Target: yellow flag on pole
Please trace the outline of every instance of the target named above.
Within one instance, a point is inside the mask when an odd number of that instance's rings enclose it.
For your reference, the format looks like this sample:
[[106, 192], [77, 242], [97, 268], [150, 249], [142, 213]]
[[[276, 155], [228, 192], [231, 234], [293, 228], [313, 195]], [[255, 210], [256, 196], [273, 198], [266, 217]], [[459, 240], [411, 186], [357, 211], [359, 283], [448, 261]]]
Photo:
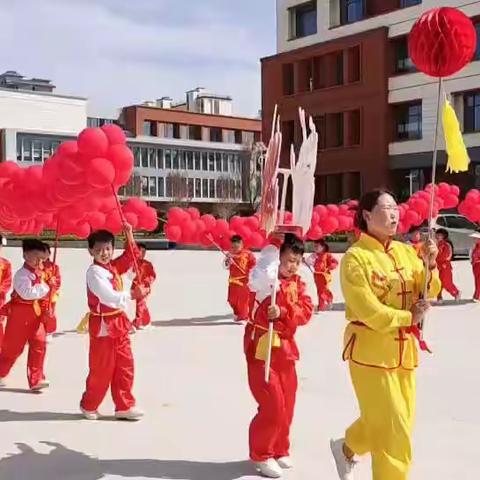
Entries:
[[445, 138], [446, 150], [448, 157], [446, 171], [453, 173], [464, 172], [468, 171], [470, 160], [462, 135], [458, 119], [454, 110], [450, 102], [446, 100], [444, 105], [443, 114], [443, 127]]

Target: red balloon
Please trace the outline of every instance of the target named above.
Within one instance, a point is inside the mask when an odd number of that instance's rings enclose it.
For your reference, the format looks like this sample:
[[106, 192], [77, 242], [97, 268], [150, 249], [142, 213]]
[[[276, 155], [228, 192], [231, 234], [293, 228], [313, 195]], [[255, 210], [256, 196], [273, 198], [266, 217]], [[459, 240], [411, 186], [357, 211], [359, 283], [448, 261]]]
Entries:
[[82, 222], [74, 226], [72, 233], [77, 237], [81, 239], [86, 239], [90, 234], [91, 230], [90, 225], [86, 222]]
[[450, 194], [454, 195], [458, 197], [460, 194], [460, 188], [456, 185], [450, 185]]
[[135, 213], [129, 212], [128, 212], [124, 214], [125, 219], [132, 227], [134, 229], [136, 228], [139, 222], [139, 218], [138, 217]]
[[338, 229], [339, 225], [339, 223], [336, 217], [331, 216], [326, 218], [321, 221], [320, 226], [324, 234], [328, 235], [333, 233]]
[[115, 175], [114, 184], [117, 186], [122, 186], [128, 183], [129, 180], [133, 171], [134, 163], [134, 157], [132, 152], [128, 146], [124, 144], [115, 144], [108, 149], [107, 157], [113, 164], [115, 171]]
[[330, 204], [326, 207], [329, 215], [337, 216], [339, 213], [339, 207], [336, 205]]
[[157, 211], [153, 208], [147, 206], [143, 211], [138, 214], [138, 228], [148, 231], [155, 231], [158, 226], [158, 220]]
[[75, 158], [69, 159], [65, 157], [60, 157], [58, 162], [60, 178], [63, 183], [72, 185], [79, 184], [85, 182], [85, 172], [82, 166], [77, 162]]
[[244, 225], [244, 218], [236, 215], [230, 219], [230, 228], [234, 230], [236, 230], [240, 227]]
[[324, 205], [316, 205], [313, 210], [319, 216], [319, 220], [323, 220], [322, 219], [327, 217], [328, 215], [328, 211], [326, 206]]
[[323, 232], [320, 226], [316, 225], [307, 232], [307, 238], [311, 240], [318, 240], [322, 238], [323, 236]]
[[[167, 214], [167, 218], [169, 223], [178, 225], [187, 220], [190, 219], [189, 215], [182, 209], [178, 207], [173, 207], [171, 208], [170, 208]], [[127, 203], [127, 205], [130, 201], [130, 199]], [[134, 200], [138, 200], [140, 199], [136, 199]]]
[[99, 128], [86, 128], [79, 134], [77, 142], [78, 142], [78, 150], [80, 153], [88, 158], [95, 158], [104, 157], [107, 153], [109, 142], [105, 133]]
[[200, 212], [197, 208], [193, 207], [190, 207], [186, 209], [187, 212], [190, 216], [191, 220], [199, 220], [200, 218]]
[[222, 237], [226, 235], [229, 231], [230, 230], [228, 222], [222, 219], [216, 220], [216, 224], [213, 230], [214, 234], [219, 237]]
[[54, 155], [60, 158], [66, 157], [67, 158], [76, 157], [78, 153], [78, 144], [76, 140], [72, 140], [70, 141], [66, 141], [60, 144], [59, 146], [54, 153]]
[[113, 164], [107, 159], [98, 157], [91, 160], [87, 166], [86, 171], [86, 177], [87, 183], [96, 188], [100, 188], [109, 185], [113, 184], [115, 177], [115, 170]]
[[119, 234], [122, 230], [122, 224], [120, 215], [116, 209], [114, 209], [107, 214], [105, 221], [105, 229], [109, 231], [114, 234]]
[[409, 35], [409, 55], [413, 62], [420, 71], [432, 77], [447, 77], [456, 73], [472, 60], [476, 47], [476, 31], [471, 19], [458, 9], [447, 7], [443, 7], [427, 11], [415, 23]]
[[126, 142], [126, 136], [122, 128], [117, 125], [113, 124], [109, 124], [101, 127], [101, 131], [102, 130], [106, 136], [108, 140], [110, 145], [125, 144]]
[[214, 229], [216, 225], [216, 219], [212, 215], [208, 214], [201, 216], [201, 219], [205, 224], [208, 232]]
[[343, 215], [339, 215], [337, 218], [339, 224], [338, 229], [340, 231], [348, 231], [351, 225], [351, 218], [348, 217]]
[[446, 183], [443, 182], [438, 185], [438, 191], [437, 195], [442, 196], [442, 197], [450, 194], [450, 186]]
[[206, 226], [204, 222], [201, 220], [199, 219], [194, 221], [195, 224], [197, 232], [199, 232], [199, 234], [203, 234], [206, 230]]
[[102, 229], [105, 225], [105, 221], [106, 217], [105, 214], [99, 211], [95, 211], [88, 214], [87, 213], [86, 219], [90, 225], [92, 230], [94, 231]]
[[410, 223], [412, 225], [418, 226], [421, 222], [421, 218], [419, 214], [413, 210], [410, 210], [406, 212], [405, 218], [406, 222]]
[[193, 237], [196, 231], [195, 225], [192, 220], [187, 220], [182, 223], [181, 228], [181, 242], [184, 243], [189, 244], [193, 241]]
[[260, 223], [258, 218], [254, 216], [249, 216], [251, 217], [247, 217], [245, 221], [245, 225], [251, 229], [252, 231], [256, 231], [259, 229]]
[[175, 225], [168, 225], [168, 223], [165, 227], [164, 231], [166, 236], [168, 240], [173, 242], [177, 242], [181, 239], [182, 232], [179, 226]]

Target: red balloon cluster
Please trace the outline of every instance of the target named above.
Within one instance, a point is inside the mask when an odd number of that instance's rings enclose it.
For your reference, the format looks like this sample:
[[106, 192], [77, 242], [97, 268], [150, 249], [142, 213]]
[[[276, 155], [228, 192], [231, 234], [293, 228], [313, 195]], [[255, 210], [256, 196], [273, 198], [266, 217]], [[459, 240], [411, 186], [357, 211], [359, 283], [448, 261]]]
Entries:
[[458, 209], [459, 213], [463, 215], [473, 222], [480, 223], [480, 190], [476, 189], [471, 189], [467, 194], [464, 200], [460, 204]]
[[[57, 230], [60, 235], [70, 234], [85, 239], [92, 230], [104, 228], [116, 233], [121, 232], [121, 220], [114, 193], [129, 181], [133, 168], [133, 155], [126, 143], [126, 138], [121, 128], [115, 125], [107, 125], [100, 128], [87, 128], [80, 133], [77, 140], [62, 143], [51, 157], [41, 166], [32, 166], [23, 168], [11, 161], [0, 163], [0, 228], [16, 234], [39, 234], [46, 229]], [[126, 219], [137, 229], [154, 230], [157, 225], [156, 211], [140, 199], [132, 199], [123, 207]]]
[[306, 239], [311, 240], [317, 240], [334, 233], [338, 231], [352, 231], [354, 227], [354, 218], [356, 209], [358, 205], [357, 201], [353, 200], [344, 204], [338, 205], [329, 204], [327, 205], [316, 205], [313, 210], [311, 225], [306, 235]]
[[409, 35], [409, 55], [418, 70], [432, 77], [447, 77], [456, 73], [472, 60], [476, 47], [476, 31], [471, 19], [458, 9], [446, 7], [432, 9], [426, 12], [417, 20]]
[[455, 208], [459, 203], [459, 198], [460, 190], [458, 186], [445, 183], [441, 183], [437, 186], [428, 185], [424, 190], [416, 192], [408, 201], [400, 205], [400, 216], [399, 233], [407, 233], [413, 227], [420, 226], [424, 221], [428, 219], [429, 213], [429, 208], [432, 188], [435, 188], [434, 205], [434, 217], [438, 216], [439, 210]]

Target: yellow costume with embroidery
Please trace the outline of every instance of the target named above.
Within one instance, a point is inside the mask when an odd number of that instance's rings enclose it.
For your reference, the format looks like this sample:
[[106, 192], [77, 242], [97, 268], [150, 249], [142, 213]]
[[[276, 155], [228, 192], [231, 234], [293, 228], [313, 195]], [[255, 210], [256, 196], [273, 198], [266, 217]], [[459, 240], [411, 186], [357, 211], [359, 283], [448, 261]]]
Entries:
[[[412, 325], [411, 307], [420, 297], [424, 289], [425, 269], [423, 263], [411, 246], [395, 241], [385, 246], [372, 237], [362, 233], [360, 238], [346, 253], [341, 263], [341, 283], [346, 305], [346, 317], [349, 323], [346, 328], [345, 334], [343, 358], [349, 361], [352, 381], [360, 407], [360, 418], [346, 430], [346, 445], [359, 456], [371, 452], [373, 480], [407, 480], [412, 457], [411, 444], [411, 432], [414, 418], [416, 393], [415, 384], [415, 369], [418, 364], [418, 357], [416, 339], [409, 329]], [[429, 285], [429, 297], [436, 297], [440, 289], [440, 281], [436, 270], [431, 273]]]

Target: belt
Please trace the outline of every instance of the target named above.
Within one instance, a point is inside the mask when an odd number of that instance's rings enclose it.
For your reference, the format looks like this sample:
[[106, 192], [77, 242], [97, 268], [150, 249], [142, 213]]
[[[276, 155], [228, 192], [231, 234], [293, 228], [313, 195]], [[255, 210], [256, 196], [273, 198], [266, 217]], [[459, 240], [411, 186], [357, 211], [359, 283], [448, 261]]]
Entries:
[[103, 318], [104, 317], [109, 317], [117, 315], [124, 312], [120, 309], [109, 312], [105, 312], [103, 313], [93, 312], [91, 311], [85, 314], [78, 325], [77, 324], [76, 331], [79, 333], [86, 333], [88, 329], [88, 323], [91, 316]]
[[229, 283], [235, 285], [241, 286], [245, 286], [243, 282], [241, 281], [246, 279], [246, 276], [242, 276], [240, 277], [230, 277], [229, 279]]
[[11, 304], [15, 304], [15, 303], [19, 304], [28, 305], [32, 305], [34, 312], [37, 317], [41, 316], [42, 312], [42, 308], [41, 308], [39, 300], [24, 300], [20, 298], [16, 298], [11, 301]]

